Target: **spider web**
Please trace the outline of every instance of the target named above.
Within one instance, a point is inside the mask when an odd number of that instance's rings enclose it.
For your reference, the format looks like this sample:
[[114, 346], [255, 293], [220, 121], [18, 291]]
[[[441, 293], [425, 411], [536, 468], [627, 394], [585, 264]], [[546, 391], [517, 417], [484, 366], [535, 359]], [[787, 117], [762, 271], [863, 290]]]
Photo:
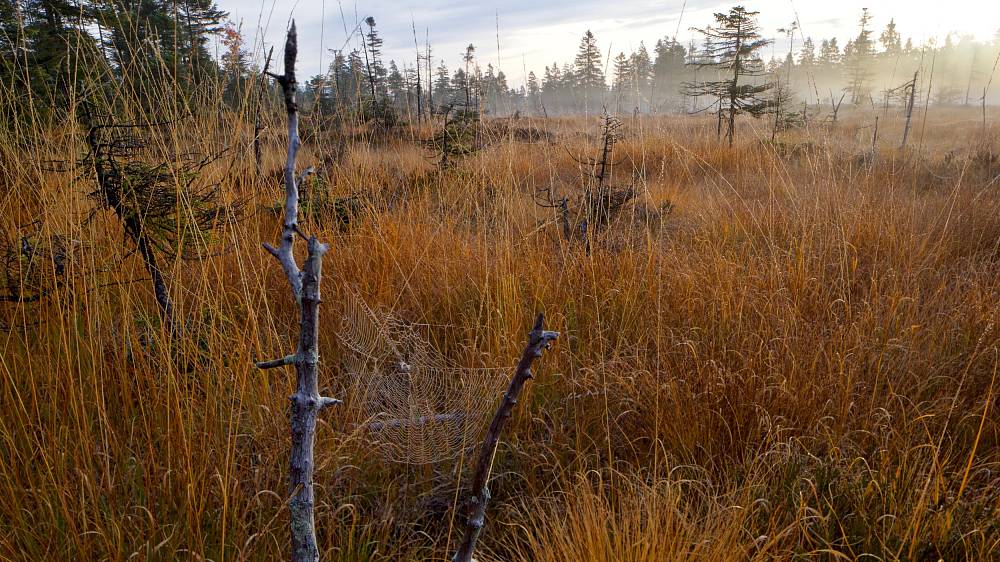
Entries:
[[475, 445], [506, 383], [506, 370], [494, 368], [467, 368], [454, 366], [415, 330], [391, 313], [373, 310], [356, 294], [349, 291], [339, 337], [344, 347], [344, 363], [352, 388], [350, 407], [356, 408], [366, 421], [363, 427], [368, 439], [388, 461], [409, 464], [426, 464], [452, 459]]

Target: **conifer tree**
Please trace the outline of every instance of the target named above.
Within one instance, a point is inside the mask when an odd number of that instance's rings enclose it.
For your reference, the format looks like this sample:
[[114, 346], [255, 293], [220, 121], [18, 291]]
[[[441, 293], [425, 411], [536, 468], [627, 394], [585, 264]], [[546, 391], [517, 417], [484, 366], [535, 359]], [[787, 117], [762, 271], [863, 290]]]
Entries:
[[475, 49], [474, 45], [470, 43], [466, 48], [462, 59], [465, 65], [465, 69], [462, 77], [464, 82], [462, 86], [465, 92], [466, 106], [470, 108], [472, 107], [473, 92], [472, 75], [475, 58]]
[[676, 94], [678, 86], [683, 82], [687, 52], [686, 48], [671, 37], [658, 40], [654, 48], [655, 57], [652, 69], [653, 97], [650, 101], [650, 106], [655, 106], [657, 97], [662, 96], [666, 97], [663, 93]]
[[818, 63], [826, 69], [831, 69], [840, 62], [841, 54], [837, 40], [835, 37], [828, 40], [823, 40], [821, 44]]
[[398, 109], [404, 109], [406, 105], [405, 102], [405, 89], [404, 78], [394, 60], [390, 60], [387, 72], [386, 85], [386, 91], [393, 105]]
[[761, 96], [773, 87], [772, 83], [764, 81], [747, 82], [742, 79], [764, 76], [765, 68], [758, 52], [771, 42], [760, 36], [760, 29], [756, 21], [757, 12], [748, 11], [741, 6], [736, 6], [727, 13], [715, 13], [716, 26], [695, 30], [705, 37], [708, 45], [701, 62], [696, 63], [698, 68], [714, 70], [718, 75], [729, 77], [713, 80], [695, 81], [685, 84], [686, 94], [694, 96], [706, 96], [710, 99], [717, 100], [719, 121], [727, 123], [727, 137], [729, 144], [733, 144], [736, 116], [743, 113], [758, 117], [766, 113], [772, 102]]
[[49, 103], [35, 105], [35, 110], [45, 113], [55, 106], [62, 106], [66, 100], [69, 82], [76, 82], [94, 62], [97, 44], [85, 29], [93, 21], [78, 3], [65, 0], [7, 0], [0, 3], [0, 77], [6, 85], [13, 79], [20, 83], [16, 91], [26, 91], [37, 99], [43, 99]]
[[869, 27], [871, 16], [867, 8], [863, 8], [860, 20], [860, 28], [858, 36], [850, 42], [849, 47], [845, 48], [844, 63], [848, 81], [845, 90], [850, 96], [851, 103], [856, 105], [867, 99], [870, 93], [871, 64], [874, 53], [874, 44], [871, 38], [871, 31]]
[[581, 40], [574, 62], [574, 67], [576, 78], [576, 84], [584, 98], [584, 111], [590, 111], [599, 107], [600, 101], [605, 91], [606, 86], [601, 66], [601, 55], [592, 31], [587, 30]]
[[435, 71], [435, 76], [433, 84], [433, 89], [437, 94], [439, 100], [442, 106], [448, 105], [452, 100], [452, 91], [449, 72], [445, 62], [441, 60]]
[[628, 107], [633, 80], [633, 68], [630, 59], [620, 52], [614, 60], [614, 66], [613, 89], [615, 94], [616, 104], [616, 112], [620, 112], [622, 106]]
[[632, 80], [631, 89], [636, 101], [636, 107], [641, 109], [642, 102], [648, 95], [653, 73], [653, 65], [649, 54], [643, 42], [640, 42], [639, 49], [629, 57], [629, 61], [632, 69]]
[[902, 43], [900, 34], [898, 33], [894, 19], [890, 19], [890, 21], [886, 26], [885, 30], [881, 34], [879, 38], [884, 50], [885, 55], [889, 57], [895, 57], [902, 54]]
[[800, 50], [799, 57], [799, 65], [806, 69], [810, 69], [816, 65], [817, 61], [814, 43], [811, 37], [807, 37], [804, 42]]
[[[538, 113], [541, 108], [541, 91], [539, 83], [535, 74], [532, 70], [528, 75], [527, 82], [526, 93], [528, 108], [531, 113]], [[549, 70], [547, 66], [545, 70]]]
[[374, 17], [369, 16], [364, 20], [369, 30], [364, 36], [365, 40], [365, 59], [371, 97], [375, 102], [385, 93], [385, 81], [387, 72], [380, 60], [382, 46], [383, 42], [376, 29], [376, 23]]

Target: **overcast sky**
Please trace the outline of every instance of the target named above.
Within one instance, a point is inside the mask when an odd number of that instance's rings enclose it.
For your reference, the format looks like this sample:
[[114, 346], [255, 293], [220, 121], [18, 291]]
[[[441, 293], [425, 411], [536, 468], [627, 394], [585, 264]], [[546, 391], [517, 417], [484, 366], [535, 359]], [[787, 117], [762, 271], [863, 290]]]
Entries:
[[[350, 0], [216, 0], [234, 22], [241, 23], [247, 41], [275, 45], [277, 54], [290, 16], [295, 18], [299, 31], [300, 77], [315, 75], [331, 62], [330, 50], [360, 48], [360, 41], [353, 31], [366, 16], [374, 16], [384, 43], [385, 60], [395, 59], [401, 67], [414, 65], [415, 51], [411, 20], [415, 25], [421, 50], [428, 36], [435, 67], [441, 58], [454, 70], [466, 45], [474, 43], [481, 66], [491, 63], [505, 72], [512, 86], [523, 84], [528, 70], [541, 76], [545, 64], [571, 62], [583, 33], [589, 28], [595, 35], [603, 55], [632, 52], [642, 40], [651, 53], [657, 39], [676, 34], [683, 44], [692, 37], [691, 26], [703, 27], [712, 22], [712, 14], [738, 4], [708, 0], [584, 0], [509, 0], [504, 2], [475, 0], [385, 0], [361, 3]], [[975, 35], [978, 39], [991, 39], [1000, 27], [1000, 1], [992, 0], [840, 0], [836, 2], [796, 0], [759, 0], [742, 4], [760, 13], [759, 20], [765, 35], [778, 39], [773, 49], [779, 57], [788, 47], [776, 30], [798, 20], [801, 24], [801, 35], [795, 39], [797, 45], [810, 35], [818, 46], [821, 38], [837, 37], [841, 47], [857, 32], [862, 7], [871, 8], [876, 38], [890, 18], [894, 18], [904, 39], [912, 37], [915, 44], [953, 32]], [[257, 50], [254, 60], [262, 58]]]

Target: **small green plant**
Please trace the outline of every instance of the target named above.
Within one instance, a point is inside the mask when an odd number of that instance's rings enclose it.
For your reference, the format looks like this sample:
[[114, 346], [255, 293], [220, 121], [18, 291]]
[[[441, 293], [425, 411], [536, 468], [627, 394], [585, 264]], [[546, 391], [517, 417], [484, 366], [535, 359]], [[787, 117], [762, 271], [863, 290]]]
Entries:
[[454, 106], [448, 106], [444, 109], [442, 126], [429, 142], [429, 146], [436, 150], [439, 156], [439, 166], [442, 170], [447, 169], [457, 160], [474, 153], [478, 150], [479, 126], [480, 122], [476, 112], [463, 108], [456, 110]]
[[160, 161], [149, 148], [163, 125], [154, 126], [131, 124], [122, 125], [111, 123], [91, 124], [87, 137], [89, 151], [82, 163], [93, 170], [96, 187], [89, 195], [103, 208], [110, 209], [121, 222], [127, 237], [135, 247], [151, 277], [155, 295], [164, 322], [173, 332], [176, 328], [173, 303], [159, 261], [158, 255], [188, 259], [204, 258], [204, 249], [212, 230], [238, 218], [242, 205], [222, 203], [218, 185], [204, 185], [198, 181], [200, 173], [216, 158], [210, 157], [200, 158], [190, 154], [176, 155], [166, 161]]

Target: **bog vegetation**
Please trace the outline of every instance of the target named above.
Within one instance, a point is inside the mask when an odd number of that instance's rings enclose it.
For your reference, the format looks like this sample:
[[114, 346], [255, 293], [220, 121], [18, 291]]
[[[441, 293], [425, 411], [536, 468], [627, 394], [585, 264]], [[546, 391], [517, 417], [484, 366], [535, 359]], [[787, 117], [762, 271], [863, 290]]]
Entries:
[[[412, 69], [384, 62], [375, 18], [358, 22], [356, 51], [336, 53], [330, 72], [288, 90], [286, 49], [250, 57], [240, 31], [209, 1], [115, 3], [20, 0], [0, 6], [0, 395], [0, 558], [19, 560], [271, 560], [289, 556], [302, 485], [289, 486], [289, 409], [332, 405], [317, 415], [313, 470], [316, 549], [323, 560], [449, 560], [457, 550], [488, 560], [991, 560], [1000, 555], [1000, 332], [1000, 115], [988, 103], [1000, 44], [961, 38], [938, 45], [905, 44], [892, 23], [875, 43], [867, 11], [846, 53], [828, 40], [816, 55], [812, 41], [767, 64], [755, 12], [736, 7], [698, 29], [706, 44], [683, 46], [668, 35], [654, 49], [616, 57], [609, 86], [595, 36], [587, 31], [574, 65], [553, 65], [515, 90], [469, 46], [454, 75], [417, 41]], [[289, 365], [319, 380], [304, 398]], [[318, 275], [297, 289], [288, 261]], [[218, 61], [207, 49], [211, 35], [220, 33], [225, 49]], [[302, 146], [288, 154], [293, 109]], [[280, 240], [279, 267], [259, 243]]]

